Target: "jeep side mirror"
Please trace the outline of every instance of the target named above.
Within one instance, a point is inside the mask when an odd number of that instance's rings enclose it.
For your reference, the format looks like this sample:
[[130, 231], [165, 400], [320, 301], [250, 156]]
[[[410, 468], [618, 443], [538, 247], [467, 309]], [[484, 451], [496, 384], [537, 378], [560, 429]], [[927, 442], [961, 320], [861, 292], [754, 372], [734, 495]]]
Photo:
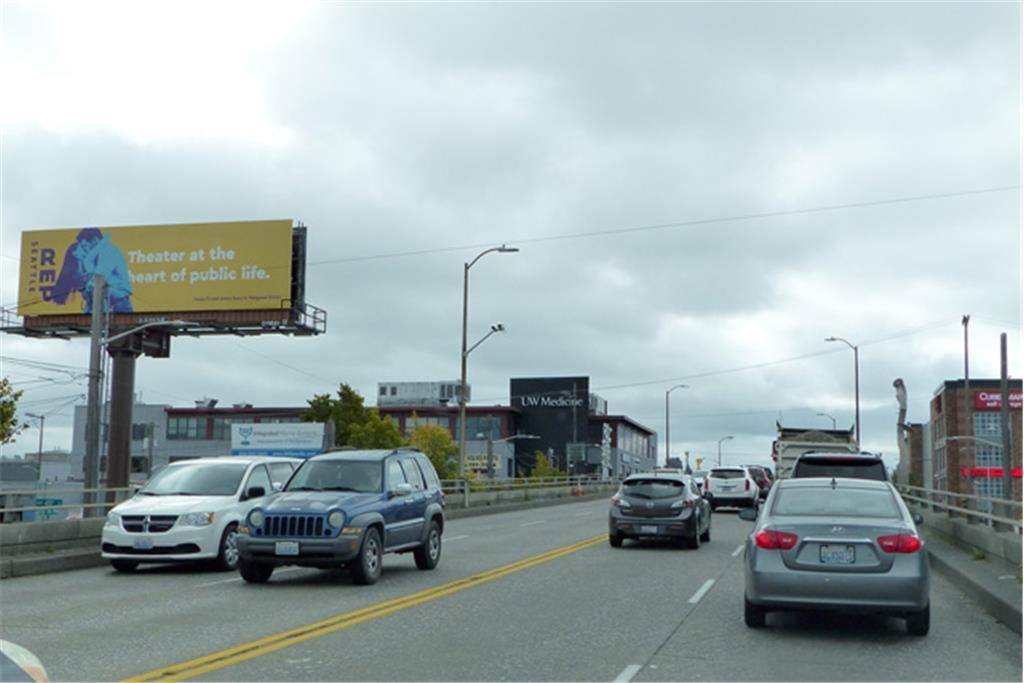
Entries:
[[741, 519], [748, 521], [756, 521], [758, 512], [757, 508], [751, 507], [748, 508], [744, 508], [739, 511], [738, 516]]
[[404, 482], [396, 485], [390, 492], [389, 497], [398, 497], [411, 495], [413, 492], [413, 486], [408, 483]]
[[266, 495], [265, 487], [259, 486], [254, 486], [249, 488], [246, 492], [246, 499], [250, 499], [262, 497]]

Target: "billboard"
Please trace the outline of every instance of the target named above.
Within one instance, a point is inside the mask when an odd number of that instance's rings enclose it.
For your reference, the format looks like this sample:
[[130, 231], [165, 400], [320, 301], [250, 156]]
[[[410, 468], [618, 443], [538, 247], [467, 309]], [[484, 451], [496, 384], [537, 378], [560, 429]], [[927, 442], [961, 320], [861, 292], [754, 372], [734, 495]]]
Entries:
[[93, 275], [102, 275], [107, 281], [111, 313], [143, 313], [277, 309], [291, 296], [292, 220], [286, 220], [60, 229], [22, 232], [18, 314], [24, 317], [91, 314]]
[[231, 455], [262, 455], [307, 457], [324, 452], [325, 428], [324, 423], [231, 423]]

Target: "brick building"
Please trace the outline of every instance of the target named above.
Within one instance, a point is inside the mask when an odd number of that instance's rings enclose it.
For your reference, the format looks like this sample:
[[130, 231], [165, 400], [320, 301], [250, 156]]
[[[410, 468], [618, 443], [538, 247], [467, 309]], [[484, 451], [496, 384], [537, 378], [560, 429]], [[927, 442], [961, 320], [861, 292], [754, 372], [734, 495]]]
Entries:
[[[925, 440], [931, 444], [931, 486], [938, 490], [998, 498], [1004, 495], [1005, 477], [1002, 449], [1000, 381], [991, 379], [971, 379], [966, 395], [967, 402], [965, 407], [965, 380], [946, 381], [938, 387], [930, 404], [930, 432]], [[1009, 380], [1009, 414], [1012, 462], [1011, 477], [1014, 498], [1021, 501], [1022, 380]], [[921, 474], [926, 477], [927, 473], [923, 467]]]

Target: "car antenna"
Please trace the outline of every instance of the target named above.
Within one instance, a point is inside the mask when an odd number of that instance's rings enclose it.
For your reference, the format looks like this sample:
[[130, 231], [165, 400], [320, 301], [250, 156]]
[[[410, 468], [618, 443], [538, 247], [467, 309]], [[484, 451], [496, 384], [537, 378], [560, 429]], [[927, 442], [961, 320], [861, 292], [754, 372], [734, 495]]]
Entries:
[[837, 482], [835, 477], [834, 476], [831, 480], [830, 485], [832, 489], [835, 489], [837, 485]]

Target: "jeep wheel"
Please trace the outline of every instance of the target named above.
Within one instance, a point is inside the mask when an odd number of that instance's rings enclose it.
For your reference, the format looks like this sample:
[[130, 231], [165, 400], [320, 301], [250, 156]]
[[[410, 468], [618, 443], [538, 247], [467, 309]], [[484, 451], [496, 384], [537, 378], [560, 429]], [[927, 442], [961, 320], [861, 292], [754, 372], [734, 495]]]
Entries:
[[114, 569], [119, 572], [133, 572], [138, 566], [139, 562], [128, 560], [112, 560], [111, 563]]
[[266, 583], [270, 578], [274, 570], [274, 566], [269, 564], [264, 564], [248, 562], [241, 560], [238, 565], [241, 575], [245, 581], [252, 583]]
[[366, 532], [359, 555], [351, 564], [352, 575], [357, 584], [366, 585], [374, 584], [379, 579], [382, 569], [382, 545], [379, 531], [375, 527], [371, 527]]
[[441, 552], [441, 533], [439, 524], [435, 521], [431, 521], [426, 541], [422, 545], [413, 552], [416, 565], [420, 570], [431, 570], [435, 568], [440, 560]]
[[226, 527], [221, 537], [218, 556], [216, 560], [216, 568], [221, 571], [232, 571], [238, 568], [239, 560], [239, 553], [237, 545], [237, 524], [232, 523]]

